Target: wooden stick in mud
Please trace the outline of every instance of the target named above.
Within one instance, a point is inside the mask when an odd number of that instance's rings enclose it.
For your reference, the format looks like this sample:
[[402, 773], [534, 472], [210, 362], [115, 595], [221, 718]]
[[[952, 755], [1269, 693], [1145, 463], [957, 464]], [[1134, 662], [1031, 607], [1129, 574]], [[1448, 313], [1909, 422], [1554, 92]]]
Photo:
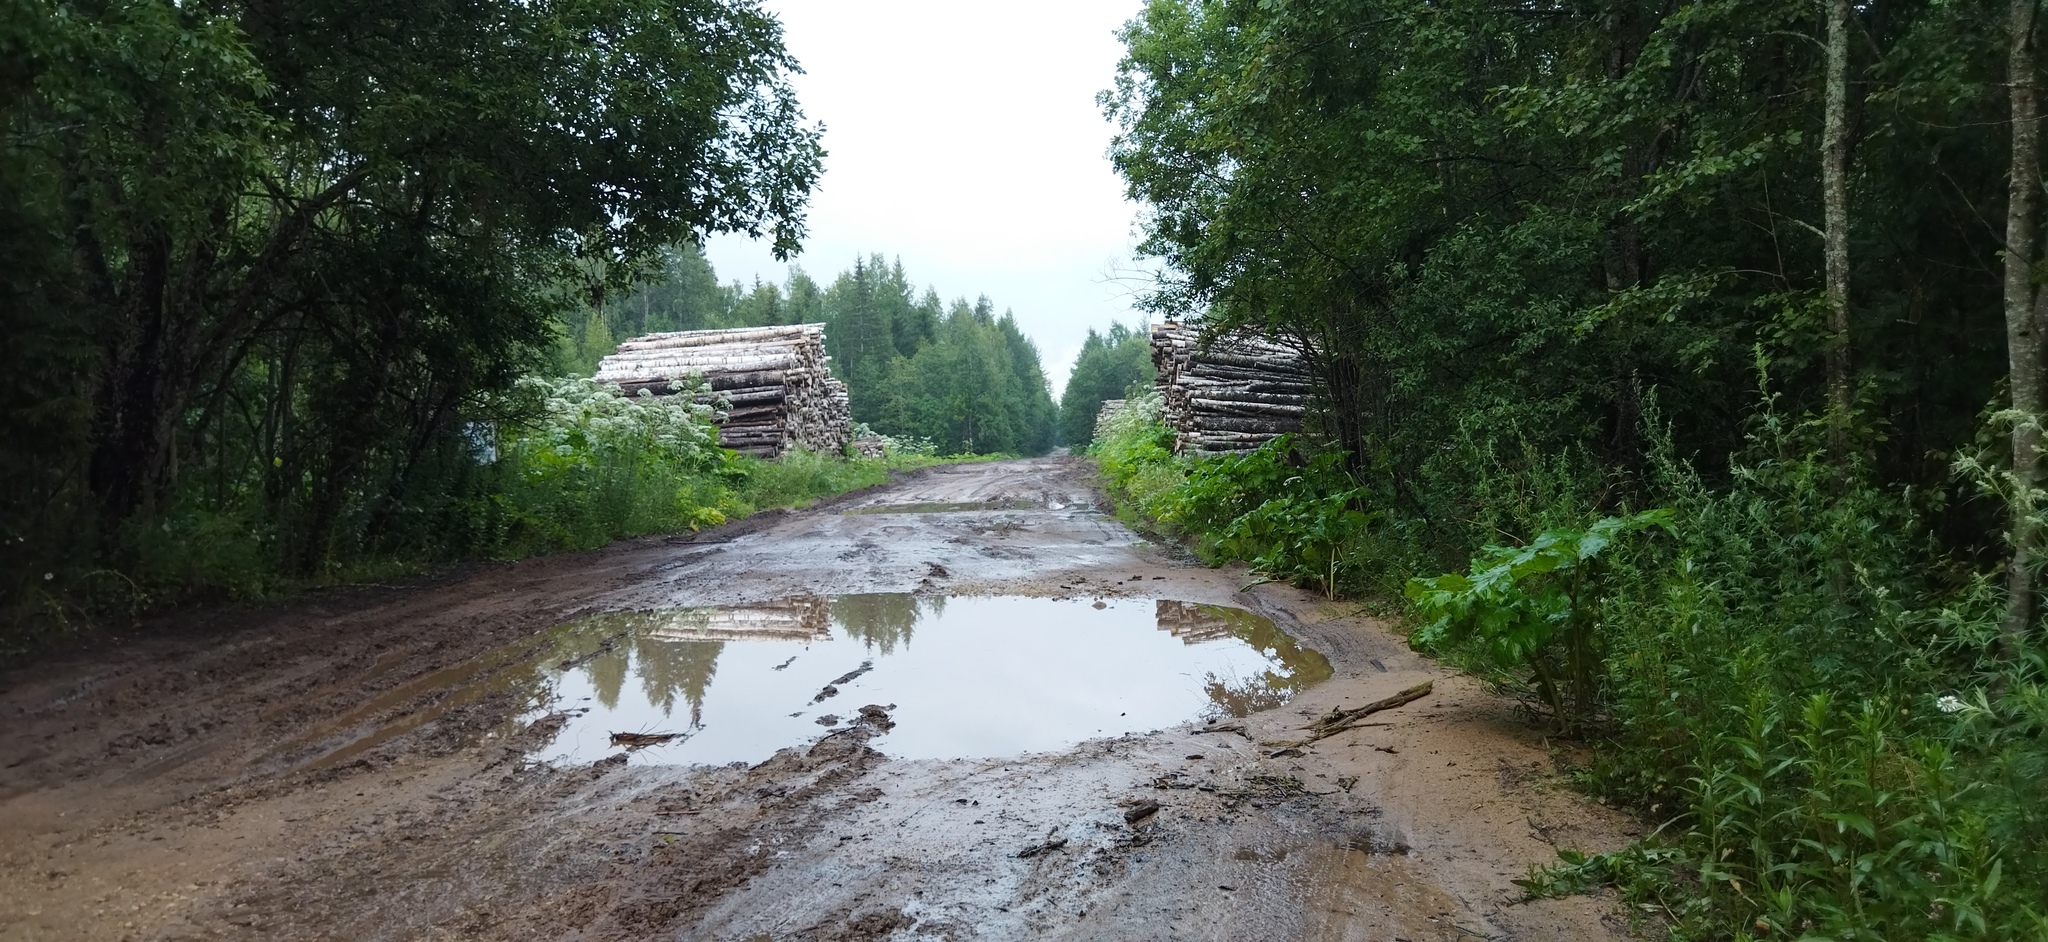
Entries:
[[1433, 688], [1433, 681], [1425, 681], [1392, 695], [1351, 710], [1333, 711], [1307, 728], [1312, 734], [1305, 742], [1314, 742], [1352, 728], [1361, 720], [1373, 714], [1405, 705], [1430, 694]]

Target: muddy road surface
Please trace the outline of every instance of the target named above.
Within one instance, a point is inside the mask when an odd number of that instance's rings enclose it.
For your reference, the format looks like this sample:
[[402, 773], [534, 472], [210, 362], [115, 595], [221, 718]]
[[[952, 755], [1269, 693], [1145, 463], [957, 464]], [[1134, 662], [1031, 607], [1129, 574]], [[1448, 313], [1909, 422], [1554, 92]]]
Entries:
[[[1412, 654], [1388, 627], [1345, 607], [1229, 569], [1208, 570], [1101, 514], [1085, 462], [1053, 458], [934, 468], [802, 511], [765, 515], [709, 532], [464, 572], [425, 584], [342, 591], [268, 610], [187, 616], [55, 655], [0, 678], [0, 939], [586, 939], [590, 940], [1137, 939], [1580, 940], [1623, 936], [1609, 900], [1523, 901], [1512, 881], [1563, 846], [1608, 850], [1627, 839], [1631, 822], [1564, 790], [1544, 736], [1476, 684]], [[1326, 739], [1290, 747], [1312, 720], [1425, 682], [1433, 692]]]

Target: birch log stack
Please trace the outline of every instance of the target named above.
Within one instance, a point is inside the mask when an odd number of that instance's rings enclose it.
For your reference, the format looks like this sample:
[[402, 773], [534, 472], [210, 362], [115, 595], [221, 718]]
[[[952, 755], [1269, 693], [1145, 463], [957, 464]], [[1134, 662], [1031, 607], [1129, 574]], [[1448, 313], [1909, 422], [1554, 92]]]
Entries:
[[670, 383], [677, 379], [699, 379], [709, 388], [699, 392], [696, 400], [715, 407], [721, 447], [772, 459], [794, 448], [839, 454], [851, 439], [852, 426], [846, 384], [830, 375], [822, 323], [771, 327], [655, 333], [621, 343], [614, 354], [601, 360], [595, 380], [616, 385], [628, 396], [644, 390], [658, 396], [671, 394]]
[[1163, 401], [1163, 419], [1176, 433], [1176, 452], [1201, 454], [1236, 453], [1255, 450], [1281, 435], [1300, 431], [1313, 386], [1309, 366], [1299, 350], [1244, 331], [1203, 339], [1197, 329], [1169, 321], [1154, 328], [1151, 336], [1153, 360]]
[[1122, 399], [1104, 400], [1098, 412], [1094, 428], [1093, 437], [1097, 440], [1101, 439], [1103, 422], [1125, 405], [1126, 400]]

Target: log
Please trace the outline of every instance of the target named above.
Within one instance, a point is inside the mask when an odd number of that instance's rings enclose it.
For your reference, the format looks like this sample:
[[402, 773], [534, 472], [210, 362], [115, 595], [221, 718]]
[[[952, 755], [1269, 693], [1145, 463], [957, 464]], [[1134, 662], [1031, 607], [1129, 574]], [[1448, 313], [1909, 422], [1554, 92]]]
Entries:
[[1286, 405], [1249, 401], [1195, 398], [1189, 401], [1195, 411], [1224, 415], [1289, 417], [1298, 418], [1305, 414], [1306, 407], [1298, 404]]
[[628, 340], [601, 363], [595, 379], [617, 385], [626, 394], [669, 395], [672, 377], [686, 377], [696, 403], [714, 407], [721, 446], [774, 458], [792, 447], [836, 453], [851, 440], [851, 421], [844, 384], [831, 376], [822, 324], [652, 334]]
[[1256, 449], [1279, 435], [1300, 430], [1314, 386], [1306, 357], [1286, 344], [1246, 332], [1206, 336], [1174, 322], [1165, 322], [1152, 330], [1152, 351], [1163, 403], [1161, 416], [1174, 431], [1176, 451], [1203, 453], [1238, 452]]
[[750, 342], [773, 342], [815, 338], [821, 342], [825, 332], [822, 324], [668, 332], [659, 332], [628, 340], [619, 344], [618, 351], [625, 352], [647, 349], [659, 349]]

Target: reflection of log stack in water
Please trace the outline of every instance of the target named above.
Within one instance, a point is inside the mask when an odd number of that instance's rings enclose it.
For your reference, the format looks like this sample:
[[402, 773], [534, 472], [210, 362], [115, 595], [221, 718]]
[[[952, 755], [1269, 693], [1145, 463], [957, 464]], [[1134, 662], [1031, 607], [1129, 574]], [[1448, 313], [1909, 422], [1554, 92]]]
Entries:
[[1228, 610], [1217, 606], [1182, 601], [1161, 599], [1155, 602], [1157, 627], [1190, 645], [1231, 638], [1234, 634], [1232, 621], [1228, 616]]
[[829, 609], [823, 599], [807, 598], [758, 605], [689, 609], [658, 613], [660, 620], [646, 635], [651, 639], [670, 642], [708, 641], [825, 641], [831, 638]]
[[669, 394], [672, 379], [700, 378], [709, 388], [699, 394], [697, 401], [717, 407], [721, 446], [763, 457], [775, 457], [794, 447], [835, 454], [847, 447], [852, 427], [845, 383], [830, 376], [821, 323], [772, 327], [656, 333], [621, 343], [614, 354], [601, 360], [595, 380], [616, 385], [629, 396], [645, 391], [657, 396]]
[[1163, 399], [1163, 419], [1176, 435], [1176, 452], [1231, 453], [1255, 450], [1281, 435], [1300, 431], [1312, 388], [1312, 376], [1300, 350], [1243, 331], [1203, 339], [1196, 329], [1167, 321], [1152, 330], [1152, 354]]

